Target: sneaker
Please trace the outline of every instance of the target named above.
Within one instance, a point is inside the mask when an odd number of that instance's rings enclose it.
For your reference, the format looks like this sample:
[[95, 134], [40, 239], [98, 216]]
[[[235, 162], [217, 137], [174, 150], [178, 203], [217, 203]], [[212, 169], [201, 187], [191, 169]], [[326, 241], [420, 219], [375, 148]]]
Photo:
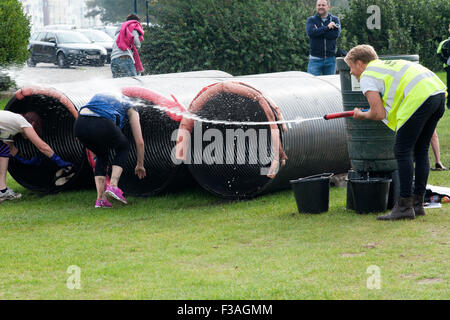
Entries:
[[7, 189], [4, 193], [0, 192], [0, 200], [12, 200], [21, 198], [22, 195], [19, 193], [15, 193], [12, 189], [8, 188]]
[[112, 205], [108, 200], [104, 200], [98, 199], [96, 201], [95, 208], [111, 208], [112, 206]]
[[125, 204], [127, 204], [127, 200], [123, 197], [123, 193], [121, 189], [117, 187], [107, 186], [105, 193], [105, 195], [109, 196]]
[[435, 163], [435, 168], [431, 168], [432, 171], [446, 171], [449, 169], [439, 163]]
[[75, 174], [75, 168], [72, 166], [69, 167], [60, 169], [56, 172], [55, 177], [55, 183], [54, 181], [55, 186], [61, 186], [67, 183]]

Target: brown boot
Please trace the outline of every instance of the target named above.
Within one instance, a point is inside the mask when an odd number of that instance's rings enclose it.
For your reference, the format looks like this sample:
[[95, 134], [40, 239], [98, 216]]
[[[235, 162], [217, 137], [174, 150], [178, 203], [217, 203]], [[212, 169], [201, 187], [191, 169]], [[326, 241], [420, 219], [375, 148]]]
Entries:
[[399, 197], [397, 202], [390, 213], [386, 215], [377, 217], [377, 220], [388, 220], [409, 219], [414, 219], [415, 215], [413, 207], [413, 197], [404, 198], [400, 197]]
[[425, 214], [424, 205], [423, 207], [424, 201], [424, 194], [418, 195], [414, 194], [413, 197], [413, 206], [415, 214], [415, 216], [424, 216]]

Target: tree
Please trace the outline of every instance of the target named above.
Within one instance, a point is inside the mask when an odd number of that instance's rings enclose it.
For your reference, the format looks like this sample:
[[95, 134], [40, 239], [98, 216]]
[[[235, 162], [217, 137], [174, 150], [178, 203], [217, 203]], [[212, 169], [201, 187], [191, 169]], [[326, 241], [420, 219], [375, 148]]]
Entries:
[[[88, 0], [86, 3], [90, 10], [87, 16], [95, 16], [100, 15], [101, 21], [106, 22], [115, 23], [124, 21], [127, 15], [134, 12], [134, 0]], [[143, 22], [146, 16], [146, 0], [137, 0], [137, 4], [138, 14], [141, 19], [141, 22]], [[154, 4], [158, 1], [156, 0], [149, 0], [149, 5]]]
[[[5, 67], [11, 64], [22, 64], [27, 60], [29, 55], [27, 49], [28, 40], [30, 36], [30, 23], [27, 17], [24, 15], [21, 4], [18, 0], [0, 0], [0, 67]], [[5, 74], [0, 71], [0, 91], [9, 89], [15, 83]]]
[[28, 40], [30, 36], [30, 22], [23, 12], [21, 3], [17, 0], [0, 0], [0, 66], [4, 66], [15, 63], [20, 64], [24, 63], [28, 58], [29, 54], [27, 50]]

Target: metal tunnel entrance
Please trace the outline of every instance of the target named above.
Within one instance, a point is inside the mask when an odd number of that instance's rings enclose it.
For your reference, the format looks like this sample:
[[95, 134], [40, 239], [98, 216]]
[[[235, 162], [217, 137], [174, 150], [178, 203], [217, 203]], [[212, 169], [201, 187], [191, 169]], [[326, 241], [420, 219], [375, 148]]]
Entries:
[[92, 178], [85, 156], [85, 152], [83, 147], [75, 138], [73, 134], [73, 125], [75, 118], [73, 113], [57, 98], [43, 94], [38, 93], [18, 99], [17, 96], [10, 100], [5, 109], [17, 113], [24, 113], [30, 111], [36, 112], [39, 116], [42, 122], [42, 134], [41, 138], [62, 158], [73, 163], [77, 163], [76, 175], [66, 184], [62, 186], [55, 186], [54, 181], [55, 173], [59, 169], [53, 162], [40, 152], [31, 142], [19, 135], [15, 136], [15, 144], [24, 158], [29, 159], [37, 155], [41, 156], [43, 160], [39, 166], [32, 166], [23, 164], [13, 158], [10, 159], [9, 168], [8, 168], [11, 175], [15, 180], [30, 190], [47, 193], [52, 193], [64, 190], [70, 188], [93, 185]]
[[[242, 122], [242, 125], [213, 124], [197, 122], [195, 124], [191, 142], [191, 162], [189, 168], [193, 175], [200, 184], [209, 191], [220, 196], [226, 195], [235, 198], [244, 197], [249, 194], [257, 194], [260, 190], [270, 179], [265, 175], [260, 173], [263, 166], [269, 166], [272, 159], [270, 155], [271, 149], [270, 125], [245, 125], [245, 122], [267, 122], [267, 117], [257, 101], [250, 98], [231, 93], [222, 92], [209, 99], [197, 114], [200, 118]], [[238, 103], [241, 107], [238, 111], [233, 107]]]

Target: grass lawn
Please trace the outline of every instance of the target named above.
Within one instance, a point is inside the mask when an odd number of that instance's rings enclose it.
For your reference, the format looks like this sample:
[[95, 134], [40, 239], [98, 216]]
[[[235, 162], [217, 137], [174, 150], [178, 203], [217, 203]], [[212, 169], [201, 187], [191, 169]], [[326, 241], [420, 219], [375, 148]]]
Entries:
[[[69, 192], [44, 197], [27, 190], [8, 177], [8, 185], [24, 195], [21, 200], [0, 203], [0, 299], [450, 299], [450, 256], [450, 204], [444, 204], [442, 209], [427, 209], [427, 215], [411, 221], [385, 222], [376, 221], [376, 214], [362, 215], [346, 210], [346, 188], [330, 188], [330, 212], [317, 215], [298, 214], [293, 194], [290, 190], [264, 196], [250, 201], [226, 202], [199, 190], [152, 198], [129, 198], [129, 205], [107, 210], [94, 209], [95, 190]], [[446, 166], [450, 166], [450, 113], [448, 109], [438, 126], [442, 161]], [[67, 270], [72, 264], [81, 268], [81, 290], [71, 290], [65, 285], [70, 275]], [[365, 271], [372, 265], [379, 266], [381, 274], [381, 289], [369, 290], [366, 284], [370, 275]], [[450, 172], [430, 172], [429, 184], [450, 187]]]
[[5, 105], [6, 105], [9, 100], [10, 99], [0, 98], [0, 109], [3, 109]]

